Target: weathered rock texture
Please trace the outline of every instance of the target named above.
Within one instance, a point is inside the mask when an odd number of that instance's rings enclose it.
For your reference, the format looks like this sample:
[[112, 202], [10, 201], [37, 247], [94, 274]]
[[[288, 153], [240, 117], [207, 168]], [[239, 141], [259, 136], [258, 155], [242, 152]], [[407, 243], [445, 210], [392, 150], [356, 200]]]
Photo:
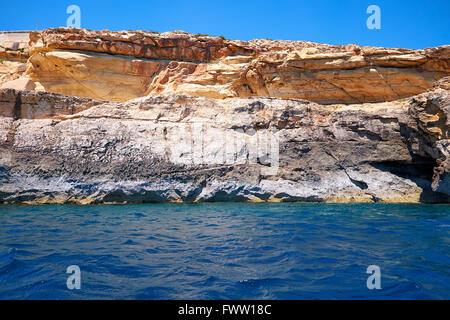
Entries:
[[[303, 100], [260, 98], [211, 99], [176, 95], [141, 98], [124, 103], [102, 103], [59, 95], [8, 90], [1, 91], [3, 117], [0, 124], [0, 201], [7, 203], [73, 203], [199, 201], [311, 201], [380, 202], [448, 202], [450, 194], [448, 174], [448, 122], [450, 95], [447, 90], [437, 89], [402, 101], [357, 105], [321, 105]], [[279, 166], [277, 172], [265, 174], [263, 169], [268, 167], [264, 152], [258, 154], [257, 161], [249, 161], [249, 144], [243, 142], [265, 132], [275, 135], [279, 146]], [[60, 106], [78, 106], [72, 111]], [[60, 114], [48, 110], [62, 110]]]
[[15, 88], [12, 82], [18, 79], [23, 75], [26, 70], [26, 64], [22, 62], [15, 61], [9, 60], [0, 61], [0, 88]]
[[396, 100], [422, 93], [431, 88], [433, 82], [450, 75], [450, 46], [419, 50], [378, 48], [353, 45], [341, 46], [326, 45], [309, 42], [260, 40], [246, 42], [179, 32], [169, 32], [161, 34], [148, 32], [124, 32], [94, 31], [60, 28], [31, 33], [31, 47], [27, 73], [40, 90], [110, 101], [123, 101], [151, 94], [184, 94], [195, 96], [218, 98], [248, 97], [252, 96], [305, 99], [322, 104], [379, 102]]
[[0, 59], [19, 60], [24, 60], [28, 59], [29, 37], [30, 31], [0, 31]]
[[334, 46], [303, 42], [260, 40], [245, 42], [179, 32], [164, 33], [92, 31], [60, 28], [30, 33], [30, 46], [22, 52], [30, 57], [26, 64], [14, 58], [0, 63], [0, 203], [82, 203], [238, 201], [416, 202], [448, 203], [450, 199], [450, 140], [449, 135], [450, 91], [450, 46], [420, 50], [394, 49], [355, 46]]
[[74, 114], [89, 108], [102, 102], [85, 98], [69, 97], [56, 94], [31, 91], [17, 91], [13, 89], [0, 90], [0, 117], [19, 119], [40, 119], [57, 118], [61, 116]]
[[28, 53], [29, 45], [29, 36], [30, 32], [7, 32], [7, 31], [0, 32], [0, 88], [11, 88], [25, 90], [31, 90], [35, 89], [35, 85], [32, 80], [31, 80], [23, 76], [26, 70], [26, 61], [29, 57]]

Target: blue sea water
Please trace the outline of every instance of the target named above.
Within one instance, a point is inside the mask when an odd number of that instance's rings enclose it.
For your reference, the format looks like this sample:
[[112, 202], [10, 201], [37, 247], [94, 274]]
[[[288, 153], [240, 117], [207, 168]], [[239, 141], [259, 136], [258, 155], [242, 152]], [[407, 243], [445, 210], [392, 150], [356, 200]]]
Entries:
[[[326, 204], [265, 204], [216, 203], [190, 205], [162, 204], [111, 206], [0, 206], [0, 299], [450, 299], [450, 206], [444, 205]], [[379, 265], [381, 272], [381, 290], [369, 290], [365, 283], [369, 276], [366, 272], [368, 265]], [[81, 290], [68, 290], [66, 268], [71, 265], [78, 265], [81, 270]]]

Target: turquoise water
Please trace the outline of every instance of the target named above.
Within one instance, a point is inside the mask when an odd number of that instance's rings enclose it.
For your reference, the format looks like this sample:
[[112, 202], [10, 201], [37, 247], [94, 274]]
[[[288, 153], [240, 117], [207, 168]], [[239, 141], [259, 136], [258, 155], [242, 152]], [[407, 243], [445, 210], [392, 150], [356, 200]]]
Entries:
[[[450, 299], [450, 207], [446, 205], [318, 204], [267, 204], [218, 203], [191, 205], [61, 206], [0, 206], [0, 299]], [[369, 290], [366, 285], [368, 265], [378, 265], [381, 270], [381, 290]], [[71, 265], [79, 265], [81, 272], [81, 290], [68, 290], [66, 268]]]

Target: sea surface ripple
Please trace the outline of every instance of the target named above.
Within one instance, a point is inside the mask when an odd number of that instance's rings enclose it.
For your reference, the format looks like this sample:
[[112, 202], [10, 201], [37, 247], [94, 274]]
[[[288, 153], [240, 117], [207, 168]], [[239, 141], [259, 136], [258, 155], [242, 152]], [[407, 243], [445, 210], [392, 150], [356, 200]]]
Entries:
[[[0, 299], [450, 299], [450, 205], [326, 204], [274, 204], [212, 203], [191, 205], [175, 204], [162, 204], [107, 206], [0, 206]], [[65, 271], [69, 265], [78, 265], [81, 270], [81, 290], [69, 290], [65, 282], [69, 276]], [[378, 265], [381, 270], [381, 290], [369, 290], [365, 284], [369, 276], [366, 272], [368, 265]]]

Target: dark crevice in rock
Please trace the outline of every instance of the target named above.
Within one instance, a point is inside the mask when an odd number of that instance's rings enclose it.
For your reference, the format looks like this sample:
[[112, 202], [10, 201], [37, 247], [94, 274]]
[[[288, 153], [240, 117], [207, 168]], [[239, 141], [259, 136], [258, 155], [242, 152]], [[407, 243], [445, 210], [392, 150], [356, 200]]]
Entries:
[[420, 202], [433, 203], [444, 203], [450, 201], [450, 197], [442, 193], [434, 192], [431, 187], [431, 184], [434, 168], [436, 164], [435, 160], [431, 158], [416, 156], [414, 161], [410, 162], [406, 161], [392, 161], [370, 162], [369, 164], [378, 169], [412, 181], [423, 190], [420, 197]]
[[17, 95], [14, 106], [13, 111], [13, 117], [14, 121], [15, 121], [21, 118], [21, 109], [22, 105], [21, 92], [18, 92]]
[[384, 171], [388, 171], [394, 174], [403, 178], [413, 178], [415, 177], [424, 179], [430, 181], [433, 174], [433, 169], [435, 165], [435, 159], [417, 156], [414, 161], [391, 161], [369, 162], [369, 164], [378, 169]]
[[366, 138], [370, 140], [377, 141], [381, 141], [382, 139], [382, 137], [378, 134], [374, 132], [364, 129], [357, 127], [350, 126], [349, 128], [353, 130], [356, 133], [362, 138]]
[[10, 127], [6, 135], [6, 140], [3, 144], [4, 146], [8, 148], [12, 148], [13, 146], [16, 133], [16, 121], [20, 119], [21, 118], [22, 100], [21, 96], [21, 92], [18, 92], [15, 101], [12, 114], [13, 121], [11, 121]]
[[359, 188], [363, 190], [367, 189], [368, 187], [367, 183], [366, 183], [363, 181], [359, 181], [351, 178], [347, 173], [346, 171], [346, 173], [351, 182], [357, 186]]

